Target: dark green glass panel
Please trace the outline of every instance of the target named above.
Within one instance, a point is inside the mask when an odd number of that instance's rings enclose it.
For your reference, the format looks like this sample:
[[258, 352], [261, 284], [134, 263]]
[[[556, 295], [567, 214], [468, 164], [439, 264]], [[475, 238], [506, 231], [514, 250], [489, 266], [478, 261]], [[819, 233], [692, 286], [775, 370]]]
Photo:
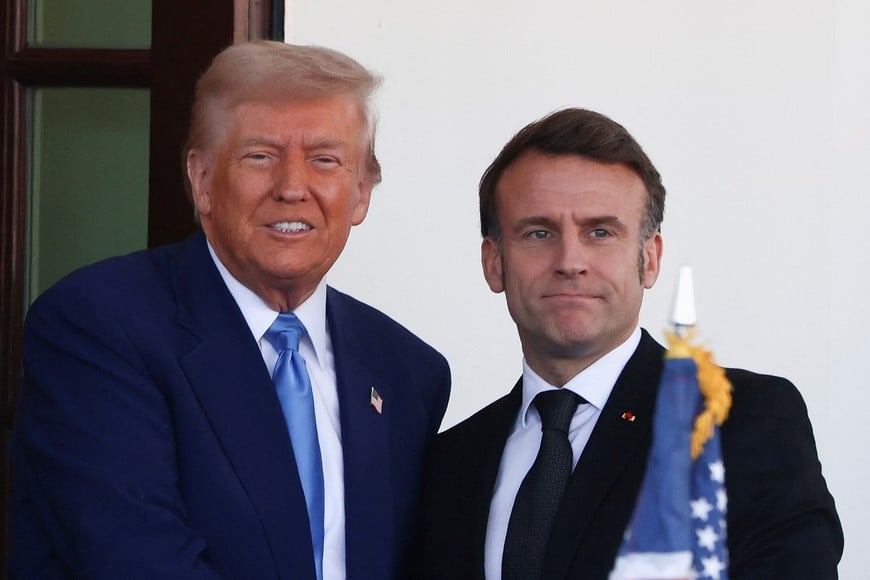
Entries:
[[84, 88], [43, 88], [32, 90], [31, 175], [29, 214], [28, 285], [30, 300], [73, 269], [108, 256], [127, 253], [147, 246], [148, 201], [149, 93], [148, 89]]
[[30, 8], [32, 28], [30, 44], [38, 47], [81, 48], [150, 48], [152, 0], [31, 0]]

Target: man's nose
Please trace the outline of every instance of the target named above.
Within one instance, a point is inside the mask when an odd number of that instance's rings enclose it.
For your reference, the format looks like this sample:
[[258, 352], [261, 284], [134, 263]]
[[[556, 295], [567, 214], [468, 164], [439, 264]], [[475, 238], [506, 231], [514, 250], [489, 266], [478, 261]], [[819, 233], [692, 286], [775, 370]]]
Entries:
[[305, 164], [304, 160], [299, 159], [287, 158], [280, 161], [275, 168], [274, 189], [274, 198], [284, 201], [299, 201], [307, 198], [308, 194]]
[[589, 250], [583, 242], [581, 238], [575, 235], [570, 235], [561, 237], [557, 251], [556, 262], [556, 270], [557, 274], [567, 277], [575, 277], [585, 272], [588, 266]]

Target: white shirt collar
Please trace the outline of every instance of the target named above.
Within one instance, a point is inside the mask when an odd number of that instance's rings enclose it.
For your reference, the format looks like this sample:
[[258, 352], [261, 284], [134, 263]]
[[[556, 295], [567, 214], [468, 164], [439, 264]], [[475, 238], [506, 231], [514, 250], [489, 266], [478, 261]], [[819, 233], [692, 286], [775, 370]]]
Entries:
[[[597, 360], [588, 367], [576, 375], [562, 387], [568, 389], [581, 396], [599, 411], [603, 408], [620, 374], [639, 344], [641, 335], [640, 327], [636, 327], [627, 340]], [[548, 383], [529, 367], [524, 357], [523, 362], [523, 396], [520, 411], [520, 428], [526, 428], [527, 416], [531, 404], [535, 396], [541, 392], [558, 388]]]
[[[222, 263], [209, 242], [208, 247], [211, 256], [223, 280], [237, 304], [255, 339], [259, 342], [280, 313], [273, 310], [256, 294], [235, 278]], [[313, 294], [293, 311], [305, 327], [318, 364], [322, 367], [327, 344], [326, 303], [326, 281], [321, 280]]]

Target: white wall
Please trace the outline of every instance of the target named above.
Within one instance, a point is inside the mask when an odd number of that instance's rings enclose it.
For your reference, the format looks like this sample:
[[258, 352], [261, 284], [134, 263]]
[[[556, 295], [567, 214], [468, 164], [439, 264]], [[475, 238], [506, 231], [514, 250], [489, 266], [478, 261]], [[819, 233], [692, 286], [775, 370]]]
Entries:
[[795, 381], [807, 401], [828, 483], [836, 499], [847, 537], [840, 577], [863, 579], [870, 564], [867, 482], [870, 478], [867, 458], [870, 342], [870, 258], [865, 224], [870, 213], [870, 5], [864, 0], [733, 0], [729, 2], [597, 0], [518, 2], [514, 0], [289, 0], [287, 6], [288, 42], [329, 46], [346, 52], [386, 77], [378, 100], [381, 118], [378, 147], [385, 174], [367, 221], [353, 232], [348, 249], [330, 276], [331, 283], [390, 313], [444, 353], [454, 369], [454, 391], [444, 426], [453, 424], [507, 391], [520, 373], [520, 347], [501, 295], [491, 295], [480, 274], [476, 184], [483, 170], [513, 133], [530, 121], [563, 106], [584, 106], [612, 116], [634, 134], [662, 173], [668, 192], [663, 273], [643, 305], [642, 324], [658, 335], [665, 325], [678, 266], [693, 265], [701, 332], [723, 364], [783, 375]]

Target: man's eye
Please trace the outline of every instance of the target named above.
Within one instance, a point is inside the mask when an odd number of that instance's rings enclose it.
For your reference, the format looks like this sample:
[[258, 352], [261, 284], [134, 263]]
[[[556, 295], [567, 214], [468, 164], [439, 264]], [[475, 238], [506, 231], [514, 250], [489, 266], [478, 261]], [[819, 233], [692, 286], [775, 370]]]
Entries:
[[592, 229], [591, 235], [592, 237], [597, 238], [605, 238], [609, 236], [610, 232], [604, 229], [598, 228], [593, 230]]
[[528, 233], [528, 237], [532, 239], [546, 239], [551, 236], [548, 231], [544, 230], [535, 230]]
[[258, 161], [263, 161], [269, 159], [269, 155], [265, 153], [251, 153], [246, 156], [246, 157], [253, 160]]

